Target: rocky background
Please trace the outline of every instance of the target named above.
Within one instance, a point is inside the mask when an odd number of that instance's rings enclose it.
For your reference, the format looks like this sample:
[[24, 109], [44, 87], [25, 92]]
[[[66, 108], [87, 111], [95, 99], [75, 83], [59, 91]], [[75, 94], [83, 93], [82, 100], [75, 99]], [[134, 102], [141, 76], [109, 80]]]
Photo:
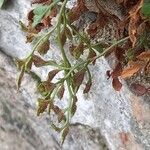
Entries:
[[[18, 21], [27, 19], [25, 17], [30, 8], [30, 0], [9, 0], [3, 10], [0, 10], [0, 149], [3, 150], [75, 150], [108, 150], [106, 149], [115, 150], [150, 150], [150, 97], [139, 97], [130, 92], [125, 82], [123, 80], [123, 89], [119, 92], [114, 91], [111, 85], [111, 80], [107, 80], [106, 71], [110, 69], [108, 62], [103, 57], [98, 61], [95, 66], [90, 66], [93, 74], [93, 85], [89, 95], [83, 95], [82, 90], [78, 92], [79, 99], [77, 112], [72, 121], [69, 134], [63, 146], [60, 145], [58, 134], [50, 129], [50, 121], [47, 115], [40, 117], [36, 117], [36, 102], [38, 95], [36, 91], [36, 84], [32, 78], [28, 75], [26, 75], [21, 89], [17, 92], [15, 83], [18, 72], [12, 59], [17, 57], [21, 58], [26, 56], [30, 51], [30, 45], [25, 43], [25, 37], [19, 28]], [[59, 52], [55, 50], [49, 53], [49, 55], [54, 58], [59, 58]], [[41, 76], [45, 77], [46, 68], [41, 71]]]

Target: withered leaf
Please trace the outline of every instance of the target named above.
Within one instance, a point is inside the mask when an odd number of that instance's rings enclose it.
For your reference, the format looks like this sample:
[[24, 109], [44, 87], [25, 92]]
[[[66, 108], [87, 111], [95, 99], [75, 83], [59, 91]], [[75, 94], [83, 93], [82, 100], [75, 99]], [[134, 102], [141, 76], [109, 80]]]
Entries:
[[140, 18], [138, 17], [140, 17], [139, 14], [135, 14], [130, 20], [128, 29], [129, 33], [129, 36], [132, 43], [132, 47], [134, 47], [136, 43], [137, 39], [137, 34], [136, 36], [137, 32], [138, 22]]
[[45, 90], [50, 92], [53, 91], [56, 86], [54, 85], [56, 84], [46, 81], [44, 81], [43, 84], [45, 88]]
[[28, 21], [32, 22], [33, 20], [34, 14], [32, 9], [27, 15]]
[[84, 94], [89, 92], [91, 87], [92, 83], [90, 80], [88, 83], [87, 81], [85, 88], [83, 92]]
[[114, 78], [112, 82], [113, 89], [114, 88], [116, 91], [120, 91], [121, 87], [122, 89], [122, 84], [119, 80], [118, 78]]
[[26, 38], [26, 43], [30, 43], [34, 40], [35, 36], [33, 33], [27, 33]]
[[19, 90], [23, 76], [24, 76], [25, 68], [24, 64], [21, 68], [21, 71], [19, 76], [17, 80], [17, 90]]
[[62, 99], [65, 91], [64, 85], [62, 85], [59, 90], [57, 94], [59, 99]]
[[114, 78], [115, 78], [121, 75], [122, 72], [122, 68], [121, 63], [118, 63], [115, 68], [111, 74], [111, 77]]
[[83, 13], [88, 9], [86, 8], [84, 0], [77, 0], [77, 5], [70, 10], [68, 14], [68, 16], [70, 23], [71, 23], [77, 20], [81, 15]]
[[136, 95], [140, 96], [144, 95], [147, 91], [146, 87], [143, 85], [136, 83], [132, 83], [131, 85], [131, 89]]
[[51, 93], [55, 88], [56, 87], [54, 83], [50, 83], [46, 81], [43, 82], [38, 85], [38, 91], [41, 95], [45, 96], [48, 94], [46, 93]]
[[58, 11], [56, 7], [53, 7], [49, 16], [51, 18], [55, 17], [57, 15]]
[[46, 54], [50, 47], [50, 42], [47, 38], [47, 40], [45, 40], [38, 46], [37, 51], [40, 52], [38, 53], [42, 55]]
[[40, 57], [36, 55], [33, 55], [32, 60], [33, 58], [33, 62], [36, 67], [40, 67], [45, 65], [46, 63], [47, 62]]
[[38, 105], [37, 112], [37, 116], [38, 116], [45, 111], [50, 103], [50, 100], [40, 99], [38, 99]]
[[69, 28], [67, 27], [66, 26], [65, 31], [66, 37], [71, 40], [72, 38], [72, 34]]
[[69, 132], [69, 127], [67, 126], [66, 128], [62, 130], [61, 143], [62, 144], [63, 144], [65, 139]]
[[54, 66], [58, 64], [55, 62], [56, 61], [50, 60], [46, 61], [44, 60], [40, 57], [36, 55], [33, 55], [32, 59], [34, 64], [36, 67], [40, 67], [48, 65]]
[[71, 110], [71, 113], [73, 117], [77, 109], [77, 104], [76, 104], [78, 99], [76, 98], [78, 97], [74, 96], [73, 99]]
[[76, 73], [75, 74], [73, 78], [73, 82], [75, 87], [78, 87], [82, 84], [86, 70], [85, 69], [81, 69], [83, 70], [80, 70]]
[[53, 108], [52, 108], [55, 113], [56, 115], [57, 113], [58, 119], [59, 124], [61, 121], [66, 119], [64, 113], [58, 106], [54, 105]]
[[73, 50], [73, 55], [77, 60], [81, 55], [82, 53], [83, 55], [84, 47], [84, 46], [82, 42], [80, 42], [77, 47]]
[[124, 49], [120, 47], [116, 47], [115, 51], [115, 55], [119, 62], [123, 62], [125, 57], [124, 58], [124, 54], [125, 50]]
[[51, 19], [48, 15], [48, 17], [44, 17], [41, 22], [42, 24], [43, 22], [43, 26], [46, 27], [50, 27], [51, 25]]
[[143, 60], [149, 60], [150, 58], [150, 51], [146, 51], [144, 52], [143, 52], [139, 55], [137, 57], [138, 59]]
[[127, 78], [132, 76], [136, 73], [141, 69], [143, 65], [137, 62], [138, 63], [135, 63], [130, 67], [123, 69], [123, 70], [121, 74], [122, 79], [123, 78]]
[[53, 81], [52, 80], [60, 70], [56, 69], [57, 70], [53, 70], [48, 73], [47, 81], [49, 82]]
[[96, 59], [95, 61], [96, 54], [94, 50], [90, 51], [89, 52], [88, 59], [91, 59], [89, 60], [93, 59], [92, 64], [95, 65]]
[[66, 37], [67, 39], [65, 29], [65, 27], [60, 34], [60, 38], [59, 36], [62, 47], [63, 46], [64, 46], [66, 41]]
[[89, 28], [87, 30], [88, 35], [90, 35], [90, 37], [94, 37], [97, 33], [98, 25], [97, 23], [93, 23], [91, 24], [90, 24]]
[[71, 46], [70, 44], [69, 51], [70, 53], [73, 57], [73, 52], [76, 47], [76, 46], [72, 44]]
[[32, 4], [39, 3], [44, 3], [50, 0], [32, 0]]
[[140, 12], [139, 12], [143, 4], [144, 0], [141, 0], [130, 10], [129, 15], [130, 13], [130, 17], [128, 29], [130, 39], [132, 43], [132, 47], [134, 47], [136, 43], [137, 39], [137, 31], [138, 27], [140, 24], [140, 18], [141, 20], [140, 16]]

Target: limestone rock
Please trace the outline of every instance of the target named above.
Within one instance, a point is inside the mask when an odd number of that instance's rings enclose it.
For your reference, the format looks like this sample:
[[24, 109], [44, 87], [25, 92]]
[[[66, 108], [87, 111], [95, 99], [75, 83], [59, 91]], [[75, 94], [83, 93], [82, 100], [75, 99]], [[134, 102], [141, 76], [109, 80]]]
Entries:
[[[5, 10], [0, 10], [0, 50], [9, 56], [0, 53], [0, 126], [0, 146], [2, 150], [15, 150], [19, 149], [23, 150], [30, 149], [44, 150], [51, 149], [76, 150], [74, 149], [83, 150], [89, 150], [93, 149], [98, 150], [105, 149], [116, 150], [120, 149], [125, 150], [150, 150], [150, 98], [144, 99], [142, 97], [138, 97], [131, 93], [124, 81], [122, 90], [119, 92], [114, 91], [111, 85], [111, 80], [108, 80], [106, 76], [106, 71], [110, 69], [108, 62], [103, 58], [99, 59], [95, 66], [89, 66], [93, 76], [93, 85], [89, 95], [83, 95], [82, 93], [83, 85], [78, 93], [79, 100], [77, 112], [73, 118], [70, 132], [62, 148], [58, 143], [58, 135], [50, 129], [50, 123], [49, 116], [36, 117], [35, 108], [37, 96], [35, 87], [35, 83], [27, 74], [24, 80], [20, 92], [16, 91], [15, 82], [17, 71], [11, 59], [7, 56], [16, 57], [25, 57], [30, 51], [30, 45], [25, 43], [25, 38], [22, 32], [20, 31], [18, 23], [19, 20], [25, 20], [25, 14], [30, 8], [30, 0], [14, 0], [9, 2], [9, 4]], [[59, 51], [54, 50], [49, 53], [50, 57], [57, 59], [60, 59]], [[40, 71], [42, 77], [45, 77], [46, 68]]]

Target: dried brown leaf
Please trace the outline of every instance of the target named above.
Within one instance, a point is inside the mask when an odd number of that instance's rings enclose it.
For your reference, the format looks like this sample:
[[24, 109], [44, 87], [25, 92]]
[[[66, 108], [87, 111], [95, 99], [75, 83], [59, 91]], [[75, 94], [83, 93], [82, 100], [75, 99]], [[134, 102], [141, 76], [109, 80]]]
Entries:
[[71, 111], [72, 117], [74, 115], [77, 109], [77, 104], [76, 104], [78, 100], [76, 96], [74, 96], [73, 99], [72, 108], [71, 106]]
[[69, 132], [69, 127], [67, 126], [64, 130], [63, 128], [61, 140], [61, 144], [63, 144], [65, 139]]
[[125, 57], [124, 56], [125, 50], [124, 49], [120, 47], [116, 47], [115, 51], [115, 55], [119, 62], [123, 62]]
[[88, 9], [86, 8], [84, 0], [77, 0], [77, 5], [71, 9], [68, 15], [69, 20], [71, 23], [77, 20], [77, 18], [78, 20], [81, 15], [83, 13]]
[[84, 78], [85, 72], [86, 72], [85, 69], [83, 69], [79, 71], [74, 75], [73, 80], [73, 82], [75, 87], [79, 87], [82, 83]]
[[123, 78], [128, 78], [132, 76], [140, 70], [143, 66], [143, 65], [137, 62], [138, 63], [135, 63], [130, 67], [123, 69], [123, 73], [122, 71], [121, 76]]
[[38, 47], [37, 50], [39, 53], [39, 54], [43, 55], [46, 54], [50, 47], [50, 41], [48, 40], [43, 41]]
[[137, 39], [137, 31], [139, 24], [140, 26], [140, 20], [141, 18], [140, 14], [140, 10], [143, 5], [144, 0], [139, 0], [137, 4], [130, 10], [129, 15], [130, 18], [129, 23], [128, 30], [130, 39], [132, 43], [132, 47], [136, 47], [135, 46]]
[[82, 53], [83, 55], [84, 47], [84, 46], [82, 42], [80, 42], [77, 47], [72, 51], [74, 52], [72, 52], [74, 57], [77, 59], [81, 56]]
[[121, 75], [122, 71], [122, 67], [121, 63], [118, 63], [115, 68], [111, 74], [111, 77], [114, 78], [119, 77]]
[[56, 86], [54, 83], [51, 83], [47, 81], [43, 81], [45, 82], [42, 82], [43, 86], [44, 86], [46, 91], [48, 92], [52, 92]]
[[41, 3], [44, 3], [49, 1], [51, 0], [32, 0], [32, 4], [39, 3], [37, 4]]
[[45, 111], [50, 103], [50, 100], [38, 99], [38, 105], [37, 112], [37, 116], [38, 116]]
[[64, 28], [60, 34], [60, 41], [62, 46], [64, 46], [67, 38], [66, 35], [65, 29]]
[[112, 82], [113, 89], [114, 88], [116, 91], [120, 91], [121, 87], [122, 89], [122, 84], [119, 80], [118, 78], [114, 78]]
[[93, 59], [92, 64], [95, 65], [96, 59], [95, 60], [96, 55], [95, 50], [94, 52], [93, 50], [89, 52], [88, 59], [91, 59], [89, 60]]
[[143, 85], [136, 83], [132, 83], [131, 85], [131, 89], [136, 95], [140, 96], [144, 95], [147, 91], [146, 87]]
[[146, 51], [144, 52], [143, 52], [139, 55], [137, 57], [138, 59], [143, 60], [149, 60], [150, 58], [150, 51]]
[[59, 90], [57, 94], [59, 99], [62, 99], [65, 91], [64, 85], [62, 85]]
[[47, 81], [49, 82], [53, 81], [52, 80], [60, 70], [56, 69], [51, 71], [48, 73]]
[[65, 120], [66, 119], [64, 113], [58, 106], [54, 105], [53, 108], [52, 108], [55, 113], [56, 114], [57, 114], [59, 124], [62, 120]]
[[32, 9], [27, 15], [27, 17], [28, 21], [34, 22], [33, 21], [34, 14]]
[[87, 82], [85, 88], [83, 92], [84, 94], [89, 92], [91, 88], [92, 84], [91, 80], [90, 82]]
[[33, 58], [33, 62], [36, 67], [40, 67], [45, 65], [46, 63], [47, 62], [40, 57], [36, 55], [33, 55], [32, 60]]

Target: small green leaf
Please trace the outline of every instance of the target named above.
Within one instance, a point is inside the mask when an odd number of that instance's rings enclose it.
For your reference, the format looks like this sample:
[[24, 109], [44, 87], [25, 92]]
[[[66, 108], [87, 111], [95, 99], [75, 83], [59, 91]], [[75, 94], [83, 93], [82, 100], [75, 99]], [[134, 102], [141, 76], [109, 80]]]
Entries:
[[134, 57], [134, 53], [133, 49], [128, 49], [126, 53], [126, 55], [128, 60], [132, 60]]
[[0, 0], [0, 7], [1, 9], [3, 5], [5, 0]]
[[150, 0], [145, 0], [145, 1], [142, 7], [142, 12], [146, 17], [150, 18]]
[[37, 81], [38, 84], [42, 83], [41, 82], [41, 78], [34, 72], [30, 71], [29, 73], [34, 80]]
[[104, 50], [102, 44], [97, 44], [93, 46], [94, 49], [100, 53], [102, 53]]
[[34, 27], [41, 22], [42, 18], [49, 12], [49, 6], [44, 5], [40, 5], [36, 7], [33, 11], [34, 15], [33, 22], [32, 26]]

